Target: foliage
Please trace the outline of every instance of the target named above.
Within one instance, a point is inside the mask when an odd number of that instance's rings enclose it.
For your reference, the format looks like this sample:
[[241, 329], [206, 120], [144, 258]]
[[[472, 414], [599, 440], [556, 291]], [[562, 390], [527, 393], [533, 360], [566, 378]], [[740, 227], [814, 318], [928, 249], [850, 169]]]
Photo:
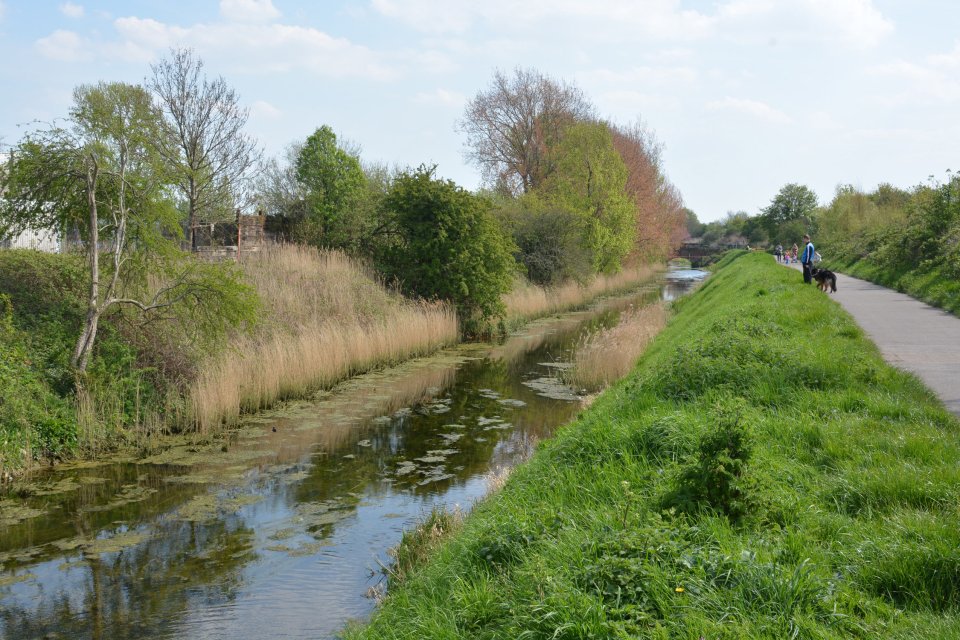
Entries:
[[761, 224], [765, 229], [770, 240], [801, 237], [807, 231], [818, 204], [816, 194], [806, 186], [794, 183], [790, 183], [782, 187], [778, 193], [767, 207], [762, 210], [760, 217]]
[[453, 302], [467, 331], [476, 330], [478, 324], [500, 317], [504, 311], [500, 296], [510, 289], [516, 264], [511, 255], [513, 248], [491, 215], [489, 202], [464, 190], [451, 181], [434, 178], [434, 168], [422, 166], [414, 172], [401, 174], [395, 180], [384, 205], [391, 215], [398, 242], [384, 251], [380, 259], [381, 268], [388, 277], [395, 279], [406, 292], [429, 299], [435, 298]]
[[[500, 492], [475, 507], [459, 529], [437, 547], [430, 559], [406, 572], [365, 629], [349, 630], [346, 638], [469, 637], [593, 638], [743, 638], [954, 637], [960, 628], [956, 564], [960, 534], [957, 423], [916, 379], [886, 365], [852, 320], [830, 301], [764, 255], [741, 253], [724, 258], [714, 276], [681, 303], [672, 321], [648, 349], [634, 373], [604, 394], [513, 474]], [[734, 385], [721, 377], [695, 378], [694, 367], [682, 373], [700, 386], [697, 395], [667, 394], [659, 380], [670, 371], [682, 346], [699, 342], [703, 353], [727, 354], [727, 370], [737, 374]], [[679, 485], [697, 489], [699, 508], [663, 510], [664, 501]], [[739, 374], [738, 367], [766, 357], [770, 364]], [[712, 494], [717, 479], [724, 491]]]
[[300, 235], [317, 245], [332, 247], [342, 247], [346, 244], [352, 227], [350, 213], [356, 206], [366, 186], [366, 179], [358, 158], [338, 146], [336, 136], [329, 126], [324, 125], [311, 134], [300, 149], [295, 162], [295, 176], [304, 193], [306, 213]]
[[594, 270], [599, 273], [612, 273], [620, 268], [621, 262], [633, 246], [635, 210], [625, 192], [627, 170], [620, 156], [614, 148], [609, 128], [601, 123], [578, 123], [567, 127], [555, 151], [555, 171], [545, 180], [542, 190], [544, 200], [550, 205], [576, 213], [582, 219], [586, 234], [583, 245], [591, 251]]
[[828, 267], [892, 287], [954, 312], [960, 312], [960, 177], [948, 175], [947, 181], [916, 186], [910, 193], [888, 185], [882, 185], [873, 192], [865, 193], [848, 186], [840, 187], [829, 205], [820, 212], [817, 218], [820, 241], [819, 247]]
[[593, 273], [592, 254], [584, 244], [585, 229], [582, 217], [565, 209], [529, 208], [521, 206], [505, 212], [513, 229], [513, 240], [517, 247], [517, 261], [525, 267], [527, 277], [532, 283], [543, 286], [555, 286], [567, 281], [585, 282]]
[[755, 487], [749, 474], [749, 464], [753, 451], [753, 437], [744, 419], [745, 408], [741, 401], [719, 406], [716, 412], [718, 424], [716, 428], [702, 435], [695, 459], [680, 471], [676, 487], [665, 500], [665, 505], [694, 513], [701, 508], [714, 509], [736, 521], [750, 513], [755, 506], [753, 502]]
[[24, 458], [58, 457], [69, 453], [77, 443], [77, 427], [67, 402], [52, 391], [35, 364], [27, 347], [29, 335], [15, 327], [13, 320], [13, 308], [9, 296], [0, 293], [0, 470], [18, 467], [25, 463]]

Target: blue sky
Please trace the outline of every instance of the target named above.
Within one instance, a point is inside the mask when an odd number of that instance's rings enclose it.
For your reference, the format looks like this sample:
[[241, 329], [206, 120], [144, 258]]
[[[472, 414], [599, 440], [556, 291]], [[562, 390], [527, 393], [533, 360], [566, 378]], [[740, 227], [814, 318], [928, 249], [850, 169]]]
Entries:
[[603, 116], [625, 123], [643, 120], [664, 144], [663, 168], [701, 220], [719, 219], [729, 211], [759, 212], [786, 182], [806, 183], [826, 203], [841, 182], [868, 190], [885, 181], [905, 188], [960, 168], [960, 2], [949, 0], [719, 0], [714, 2], [669, 0], [375, 0], [307, 2], [294, 0], [92, 1], [0, 0], [0, 142], [10, 146], [22, 136], [22, 124], [66, 115], [75, 85], [103, 80], [143, 81], [152, 63], [176, 46], [194, 47], [211, 74], [224, 76], [251, 110], [249, 129], [272, 156], [324, 123], [362, 148], [362, 158], [406, 166], [436, 162], [440, 174], [472, 189], [479, 185], [479, 172], [464, 160], [464, 136], [455, 128], [466, 101], [488, 85], [494, 70], [530, 67], [580, 86]]

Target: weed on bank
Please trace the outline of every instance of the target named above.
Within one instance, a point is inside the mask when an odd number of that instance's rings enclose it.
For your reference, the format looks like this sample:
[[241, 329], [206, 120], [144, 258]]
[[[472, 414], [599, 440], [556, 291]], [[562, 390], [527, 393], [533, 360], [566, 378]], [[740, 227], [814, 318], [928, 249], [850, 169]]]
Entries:
[[479, 505], [426, 562], [397, 575], [383, 605], [368, 626], [347, 630], [347, 638], [960, 638], [960, 425], [914, 377], [888, 367], [852, 320], [828, 298], [761, 254], [730, 254], [698, 292], [678, 303], [673, 319], [648, 350], [635, 371], [604, 394], [509, 478], [504, 489]]

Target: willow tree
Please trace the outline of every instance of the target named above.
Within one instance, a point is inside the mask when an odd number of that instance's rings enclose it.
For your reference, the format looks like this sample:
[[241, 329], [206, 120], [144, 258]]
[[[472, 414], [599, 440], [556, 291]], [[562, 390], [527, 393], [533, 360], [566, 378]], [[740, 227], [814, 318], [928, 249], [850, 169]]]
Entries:
[[104, 83], [77, 87], [68, 121], [29, 134], [15, 147], [2, 181], [6, 196], [0, 209], [0, 229], [17, 232], [26, 229], [47, 229], [61, 234], [77, 232], [89, 264], [84, 320], [70, 361], [79, 374], [86, 372], [103, 315], [114, 307], [131, 307], [147, 313], [185, 303], [195, 313], [196, 327], [238, 321], [250, 311], [249, 292], [227, 271], [186, 259], [177, 246], [182, 234], [169, 193], [169, 180], [161, 152], [165, 133], [161, 116], [146, 88], [123, 83]]

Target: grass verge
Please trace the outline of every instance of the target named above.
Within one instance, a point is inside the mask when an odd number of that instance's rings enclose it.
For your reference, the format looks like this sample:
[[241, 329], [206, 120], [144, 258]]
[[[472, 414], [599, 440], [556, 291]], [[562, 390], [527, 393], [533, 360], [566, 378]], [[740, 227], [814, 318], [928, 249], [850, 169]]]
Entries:
[[716, 272], [697, 292], [677, 304], [677, 312], [631, 374], [613, 387], [512, 474], [502, 491], [477, 506], [458, 530], [437, 546], [429, 561], [404, 571], [367, 627], [347, 629], [346, 638], [960, 638], [960, 552], [960, 425], [916, 378], [887, 366], [848, 315], [814, 288], [796, 283], [795, 274], [779, 268], [766, 256], [739, 253], [723, 259]]

